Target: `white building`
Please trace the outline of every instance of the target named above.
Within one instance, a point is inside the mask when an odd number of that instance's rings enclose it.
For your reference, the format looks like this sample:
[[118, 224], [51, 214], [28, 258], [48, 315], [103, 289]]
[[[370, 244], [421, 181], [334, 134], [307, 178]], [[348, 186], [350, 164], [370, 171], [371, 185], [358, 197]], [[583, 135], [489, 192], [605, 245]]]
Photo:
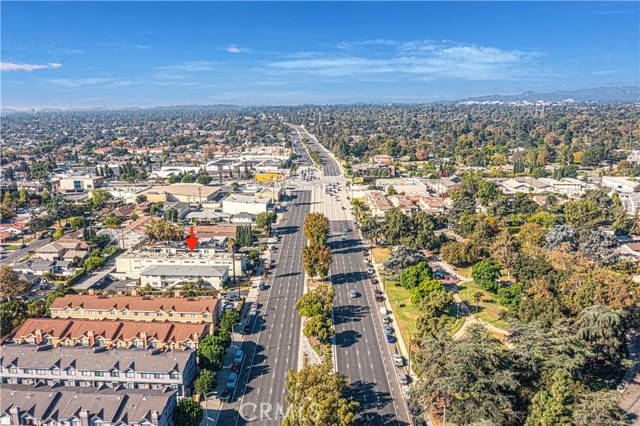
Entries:
[[272, 198], [268, 197], [257, 197], [239, 194], [231, 194], [222, 201], [223, 212], [227, 214], [234, 215], [241, 213], [248, 213], [256, 215], [263, 212], [273, 211], [274, 207]]
[[[136, 279], [140, 277], [145, 269], [151, 266], [164, 265], [172, 267], [187, 266], [204, 266], [223, 267], [227, 269], [230, 276], [233, 276], [233, 262], [231, 254], [203, 248], [204, 249], [197, 249], [193, 252], [174, 249], [170, 249], [155, 251], [139, 251], [123, 253], [116, 258], [116, 271], [111, 275], [125, 278]], [[246, 267], [246, 257], [242, 254], [235, 254], [235, 269], [236, 277], [244, 274]]]
[[153, 265], [144, 269], [141, 274], [141, 286], [150, 286], [156, 288], [163, 288], [172, 287], [189, 282], [194, 282], [200, 279], [204, 281], [206, 288], [221, 290], [224, 284], [229, 278], [228, 268], [219, 266], [191, 265]]
[[640, 207], [640, 193], [631, 193], [620, 193], [619, 196], [622, 203], [625, 207], [628, 214], [634, 216]]
[[633, 192], [635, 188], [638, 184], [638, 182], [624, 177], [610, 176], [603, 176], [601, 180], [601, 184], [606, 187], [611, 189], [615, 192], [622, 193], [628, 193]]
[[54, 187], [57, 191], [62, 193], [83, 192], [90, 192], [94, 189], [101, 186], [104, 182], [104, 177], [94, 177], [86, 175], [68, 175], [70, 176], [61, 177], [57, 183], [54, 183]]

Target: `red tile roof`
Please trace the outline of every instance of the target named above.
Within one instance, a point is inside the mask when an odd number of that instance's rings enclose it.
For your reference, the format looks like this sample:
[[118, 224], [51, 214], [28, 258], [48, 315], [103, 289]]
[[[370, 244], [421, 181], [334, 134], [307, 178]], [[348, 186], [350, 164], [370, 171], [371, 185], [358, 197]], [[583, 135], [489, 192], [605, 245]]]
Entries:
[[212, 298], [195, 298], [161, 297], [125, 296], [78, 295], [68, 295], [54, 299], [51, 309], [74, 309], [78, 308], [98, 310], [109, 310], [114, 309], [118, 310], [145, 311], [151, 312], [162, 311], [166, 312], [171, 311], [182, 313], [201, 313], [206, 312], [210, 313], [214, 312], [218, 303], [218, 299]]

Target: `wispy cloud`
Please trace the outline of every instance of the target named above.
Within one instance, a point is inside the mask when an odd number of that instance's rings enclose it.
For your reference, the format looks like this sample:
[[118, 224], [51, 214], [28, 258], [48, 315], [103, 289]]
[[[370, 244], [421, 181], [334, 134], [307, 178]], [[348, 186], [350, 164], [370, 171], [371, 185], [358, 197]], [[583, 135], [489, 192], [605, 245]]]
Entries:
[[35, 64], [23, 64], [8, 62], [0, 62], [0, 71], [23, 71], [30, 72], [35, 70], [48, 69], [54, 69], [58, 68], [63, 65], [59, 63]]
[[86, 86], [103, 85], [108, 83], [110, 84], [114, 82], [115, 80], [111, 78], [99, 78], [81, 78], [75, 79], [65, 78], [51, 79], [45, 80], [49, 83], [58, 86], [66, 88], [70, 88], [74, 89]]
[[241, 51], [241, 49], [235, 45], [231, 44], [233, 45], [228, 46], [225, 50], [230, 53], [240, 53]]
[[[442, 41], [426, 40], [402, 42], [394, 40], [379, 39], [373, 40], [341, 43], [338, 47], [342, 50], [342, 54], [319, 54], [311, 56], [274, 61], [268, 64], [270, 68], [284, 73], [334, 77], [343, 77], [356, 76], [360, 78], [368, 76], [384, 74], [409, 76], [417, 80], [432, 80], [442, 78], [449, 78], [469, 80], [511, 80], [523, 78], [541, 78], [543, 74], [534, 62], [541, 54], [535, 51], [505, 50], [499, 48], [457, 43], [448, 40]], [[377, 48], [372, 54], [371, 46]]]
[[181, 72], [194, 72], [209, 71], [214, 70], [217, 63], [212, 61], [189, 61], [183, 63], [164, 66], [156, 67], [156, 70], [164, 71]]
[[105, 42], [103, 43], [97, 43], [97, 44], [102, 46], [111, 47], [115, 50], [134, 49], [142, 49], [144, 50], [149, 49], [152, 47], [150, 45], [142, 44], [129, 43], [119, 42]]

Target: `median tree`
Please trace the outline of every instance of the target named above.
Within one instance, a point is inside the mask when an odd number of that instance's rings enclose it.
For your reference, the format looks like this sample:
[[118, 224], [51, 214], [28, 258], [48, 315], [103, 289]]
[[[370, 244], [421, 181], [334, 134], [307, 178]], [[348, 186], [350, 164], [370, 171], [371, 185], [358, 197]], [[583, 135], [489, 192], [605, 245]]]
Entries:
[[327, 240], [329, 233], [329, 221], [327, 217], [320, 213], [308, 213], [305, 219], [303, 231], [311, 245], [324, 246]]
[[288, 393], [285, 398], [288, 405], [294, 409], [288, 410], [282, 421], [282, 426], [352, 426], [355, 422], [356, 413], [359, 407], [358, 402], [348, 400], [346, 396], [350, 382], [346, 376], [339, 374], [331, 374], [330, 368], [323, 364], [305, 366], [302, 370], [298, 371], [292, 369], [288, 371], [286, 386]]
[[304, 325], [303, 332], [306, 337], [315, 337], [321, 341], [321, 342], [325, 342], [333, 335], [334, 331], [332, 327], [332, 323], [330, 318], [324, 315], [317, 315], [310, 318], [306, 321]]

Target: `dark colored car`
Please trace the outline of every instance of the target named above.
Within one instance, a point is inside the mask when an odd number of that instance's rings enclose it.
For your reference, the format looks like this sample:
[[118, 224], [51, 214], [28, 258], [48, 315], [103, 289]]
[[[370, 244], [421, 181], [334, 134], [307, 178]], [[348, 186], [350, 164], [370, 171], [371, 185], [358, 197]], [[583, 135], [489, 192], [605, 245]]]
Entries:
[[382, 302], [384, 300], [383, 297], [384, 296], [378, 295], [376, 294], [374, 297], [376, 302]]
[[386, 336], [387, 340], [388, 343], [392, 343], [392, 344], [396, 342], [396, 340], [394, 336], [392, 335], [387, 334]]

